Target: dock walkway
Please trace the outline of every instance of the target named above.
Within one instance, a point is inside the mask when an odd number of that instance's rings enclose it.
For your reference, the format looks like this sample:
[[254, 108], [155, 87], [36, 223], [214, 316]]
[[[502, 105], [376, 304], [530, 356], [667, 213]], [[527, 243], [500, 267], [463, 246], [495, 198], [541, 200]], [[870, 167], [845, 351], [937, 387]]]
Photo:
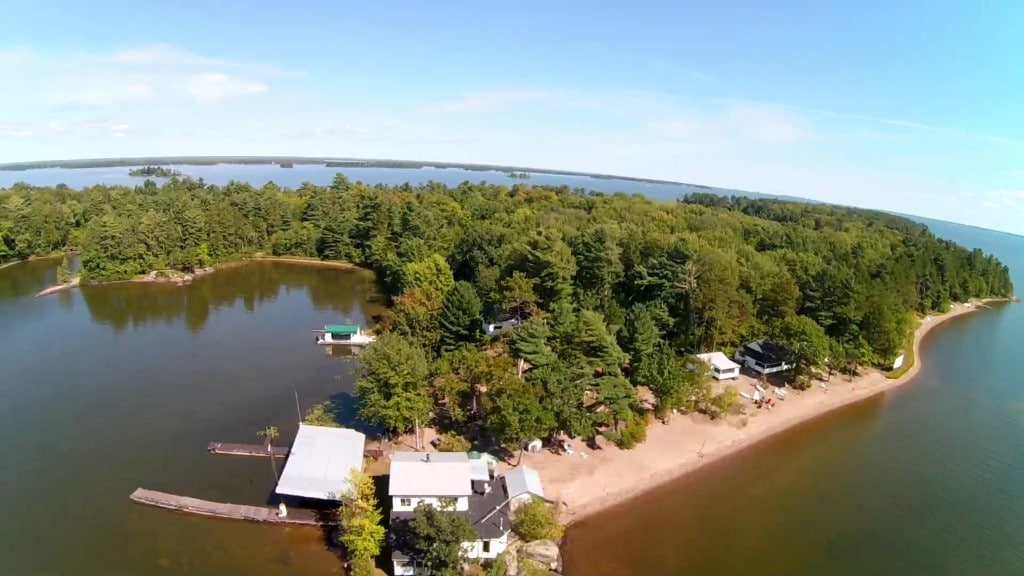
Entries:
[[207, 516], [277, 524], [317, 526], [324, 524], [333, 524], [337, 521], [319, 519], [312, 510], [290, 509], [286, 517], [279, 517], [275, 508], [214, 502], [139, 488], [131, 494], [130, 499], [137, 503], [178, 511]]
[[286, 457], [289, 453], [289, 448], [281, 446], [273, 446], [268, 450], [268, 445], [226, 443], [218, 442], [211, 442], [208, 446], [208, 452], [212, 454], [234, 455], [264, 457]]

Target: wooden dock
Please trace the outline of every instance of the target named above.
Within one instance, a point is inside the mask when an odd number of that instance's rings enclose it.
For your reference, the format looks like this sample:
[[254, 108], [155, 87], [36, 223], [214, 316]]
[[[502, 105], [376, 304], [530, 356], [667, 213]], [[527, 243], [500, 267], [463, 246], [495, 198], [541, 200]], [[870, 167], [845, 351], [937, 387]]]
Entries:
[[219, 442], [211, 442], [208, 446], [208, 452], [212, 454], [232, 455], [262, 457], [286, 457], [289, 453], [289, 448], [285, 447], [273, 446], [268, 449], [267, 445], [225, 443]]
[[276, 524], [316, 526], [327, 524], [337, 524], [336, 520], [329, 520], [318, 518], [316, 513], [310, 510], [298, 509], [289, 509], [286, 517], [279, 517], [277, 509], [268, 507], [221, 503], [164, 493], [141, 488], [137, 488], [129, 498], [137, 503], [193, 514], [215, 517]]

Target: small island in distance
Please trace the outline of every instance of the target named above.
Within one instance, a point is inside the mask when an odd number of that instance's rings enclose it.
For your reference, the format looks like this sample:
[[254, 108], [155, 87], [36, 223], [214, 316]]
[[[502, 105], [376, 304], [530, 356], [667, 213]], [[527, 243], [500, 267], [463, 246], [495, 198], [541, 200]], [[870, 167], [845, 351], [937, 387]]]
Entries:
[[160, 166], [147, 165], [142, 167], [132, 168], [129, 171], [129, 176], [142, 177], [157, 177], [162, 178], [179, 177], [183, 175], [180, 171]]
[[527, 172], [520, 172], [510, 171], [506, 173], [507, 177], [515, 179], [530, 179], [531, 175]]

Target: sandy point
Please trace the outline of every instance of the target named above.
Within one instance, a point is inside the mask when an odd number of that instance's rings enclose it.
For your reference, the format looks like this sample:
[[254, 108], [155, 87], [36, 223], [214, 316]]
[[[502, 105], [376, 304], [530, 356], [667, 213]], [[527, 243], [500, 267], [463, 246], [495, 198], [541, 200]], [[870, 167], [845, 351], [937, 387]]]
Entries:
[[[745, 414], [713, 421], [701, 414], [675, 415], [668, 424], [654, 423], [650, 425], [646, 442], [631, 450], [622, 450], [606, 442], [601, 449], [591, 450], [580, 440], [572, 441], [573, 455], [545, 451], [523, 454], [522, 463], [539, 470], [548, 498], [564, 503], [563, 520], [572, 522], [633, 497], [774, 434], [829, 411], [891, 389], [912, 379], [922, 365], [919, 353], [922, 338], [934, 328], [952, 319], [983, 307], [985, 300], [968, 304], [956, 304], [948, 314], [927, 316], [915, 332], [915, 365], [898, 379], [888, 379], [884, 373], [875, 369], [865, 370], [851, 381], [844, 375], [833, 375], [828, 383], [816, 381], [810, 390], [802, 391], [788, 389], [785, 400], [777, 400], [774, 409], [758, 409], [748, 400], [744, 400]], [[756, 380], [748, 376], [742, 376], [735, 384], [739, 391], [753, 392]]]

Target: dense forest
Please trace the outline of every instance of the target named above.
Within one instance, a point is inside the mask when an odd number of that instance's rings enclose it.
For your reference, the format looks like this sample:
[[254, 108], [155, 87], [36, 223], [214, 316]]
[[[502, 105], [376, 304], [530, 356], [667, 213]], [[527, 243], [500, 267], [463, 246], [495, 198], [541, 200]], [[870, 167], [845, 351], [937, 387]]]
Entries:
[[[307, 184], [295, 190], [235, 183], [220, 187], [175, 177], [160, 187], [151, 181], [135, 188], [98, 186], [82, 190], [20, 186], [0, 192], [0, 262], [77, 247], [84, 281], [113, 280], [166, 268], [190, 270], [259, 252], [350, 261], [372, 269], [390, 306], [377, 328], [382, 337], [364, 353], [358, 390], [363, 418], [398, 433], [430, 422], [474, 441], [485, 436], [514, 447], [527, 438], [563, 432], [590, 438], [598, 433], [626, 447], [644, 437], [638, 386], [648, 389], [661, 416], [677, 409], [720, 414], [730, 404], [729, 392], [715, 394], [688, 355], [713, 350], [731, 351], [749, 340], [765, 337], [775, 340], [796, 364], [793, 383], [800, 386], [818, 365], [855, 372], [858, 366], [888, 363], [898, 354], [916, 313], [947, 309], [952, 301], [1013, 294], [1007, 268], [996, 259], [937, 238], [922, 225], [898, 217], [854, 208], [698, 194], [668, 204], [626, 194], [605, 195], [562, 187], [488, 184], [373, 186], [350, 182], [340, 173], [329, 187]], [[522, 318], [519, 328], [485, 339], [481, 319]]]

